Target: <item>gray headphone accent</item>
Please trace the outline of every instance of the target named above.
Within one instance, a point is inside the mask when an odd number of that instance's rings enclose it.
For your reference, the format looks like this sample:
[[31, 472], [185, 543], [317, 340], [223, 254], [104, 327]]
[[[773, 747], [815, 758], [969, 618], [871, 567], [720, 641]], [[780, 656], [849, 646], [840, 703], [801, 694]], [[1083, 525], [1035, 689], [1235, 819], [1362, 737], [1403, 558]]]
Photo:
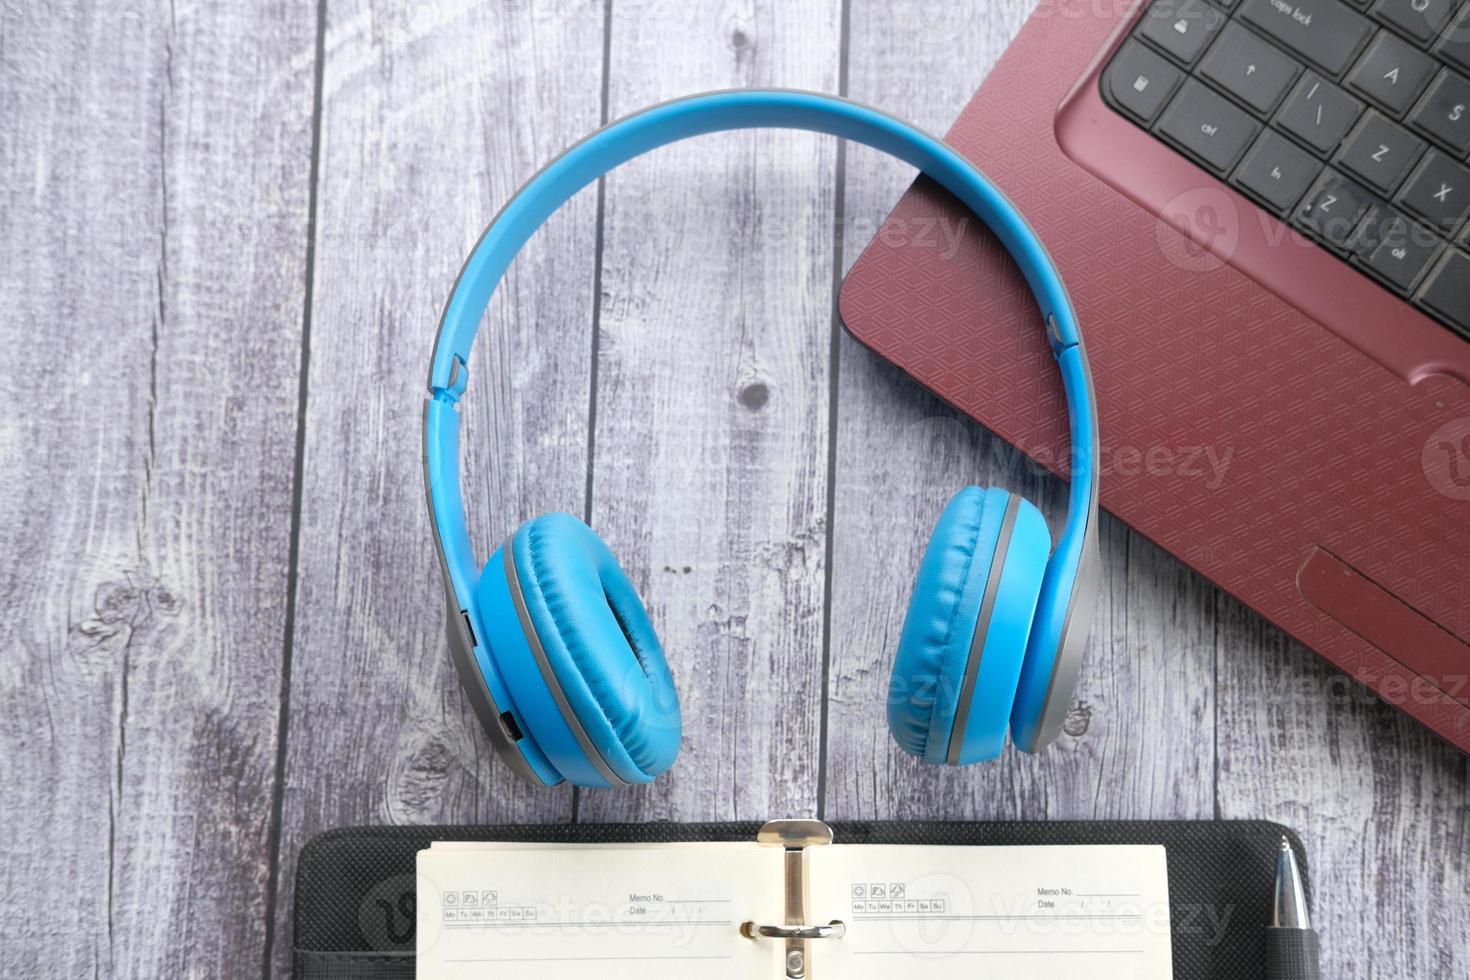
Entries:
[[993, 615], [1007, 554], [1020, 506], [1020, 498], [1014, 494], [1008, 494], [1008, 502], [1004, 513], [987, 580], [960, 690], [945, 763], [958, 766], [988, 629]]
[[[1029, 752], [1036, 752], [1050, 745], [1060, 734], [1076, 686], [1100, 591], [1101, 570], [1098, 537], [1099, 509], [1099, 473], [1094, 465], [1081, 553], [1065, 618], [1061, 640], [1054, 658], [1046, 696], [1041, 711], [1034, 745], [1020, 747]], [[1079, 335], [1078, 350], [1086, 375], [1086, 384], [1091, 394], [1092, 429], [1097, 434], [1097, 400], [1085, 347]]]
[[[498, 756], [511, 770], [527, 779], [540, 782], [502, 718], [503, 710], [493, 697], [475, 657], [476, 639], [467, 620], [468, 612], [459, 605], [453, 590], [437, 522], [431, 519], [437, 557], [446, 594], [447, 634], [451, 659], [468, 701]], [[424, 455], [425, 491], [428, 496], [427, 454]], [[425, 405], [425, 428], [427, 424], [428, 401]], [[428, 504], [432, 515], [432, 498]]]
[[562, 687], [550, 665], [539, 636], [530, 620], [514, 561], [514, 536], [502, 548], [505, 572], [520, 626], [527, 639], [542, 677], [552, 696], [563, 719], [573, 734], [579, 746], [598, 772], [613, 788], [631, 785], [615, 773], [592, 741], [567, 700]]

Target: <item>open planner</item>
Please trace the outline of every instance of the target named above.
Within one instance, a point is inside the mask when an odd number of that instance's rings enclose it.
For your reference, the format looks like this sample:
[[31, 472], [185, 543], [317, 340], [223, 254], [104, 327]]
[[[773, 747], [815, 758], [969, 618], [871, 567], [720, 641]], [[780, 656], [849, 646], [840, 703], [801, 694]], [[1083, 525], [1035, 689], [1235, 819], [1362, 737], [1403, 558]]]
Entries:
[[844, 844], [817, 821], [773, 821], [753, 841], [628, 844], [555, 844], [488, 842], [436, 842], [417, 854], [417, 978], [437, 980], [506, 975], [508, 969], [547, 980], [688, 978], [846, 978], [862, 980], [922, 975], [933, 980], [1002, 976], [1015, 980], [1084, 976], [1091, 980], [1169, 980], [1172, 976], [1168, 877], [1164, 847], [1151, 845], [955, 846]]

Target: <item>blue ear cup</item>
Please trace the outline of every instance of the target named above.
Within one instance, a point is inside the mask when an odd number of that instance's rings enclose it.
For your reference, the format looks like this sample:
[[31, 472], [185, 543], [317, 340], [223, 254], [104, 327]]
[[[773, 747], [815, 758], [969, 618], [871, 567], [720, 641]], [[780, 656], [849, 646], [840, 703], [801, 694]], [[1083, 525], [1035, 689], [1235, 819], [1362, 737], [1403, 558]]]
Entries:
[[891, 732], [902, 750], [934, 764], [961, 765], [997, 757], [1002, 749], [1051, 545], [1045, 519], [1032, 504], [1003, 490], [969, 487], [958, 492], [940, 516], [920, 567], [900, 637], [889, 690], [888, 717]]
[[487, 625], [489, 646], [516, 707], [514, 717], [523, 737], [532, 740], [563, 777], [579, 786], [613, 786], [647, 782], [670, 767], [678, 754], [682, 727], [677, 697], [659, 640], [630, 580], [606, 544], [584, 523], [568, 514], [550, 514], [526, 522], [489, 560], [475, 590], [480, 620]]

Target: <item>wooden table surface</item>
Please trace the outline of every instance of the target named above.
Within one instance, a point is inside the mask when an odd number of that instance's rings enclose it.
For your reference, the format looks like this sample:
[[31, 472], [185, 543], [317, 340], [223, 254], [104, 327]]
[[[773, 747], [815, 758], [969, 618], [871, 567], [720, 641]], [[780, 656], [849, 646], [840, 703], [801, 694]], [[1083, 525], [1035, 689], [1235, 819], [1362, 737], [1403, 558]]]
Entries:
[[1066, 737], [1047, 753], [954, 771], [923, 767], [897, 750], [881, 717], [887, 671], [927, 530], [954, 488], [995, 482], [1031, 495], [1056, 523], [1065, 489], [843, 335], [832, 318], [836, 285], [912, 174], [871, 152], [800, 134], [761, 132], [703, 138], [634, 163], [574, 200], [535, 240], [497, 296], [468, 397], [467, 487], [476, 540], [487, 549], [523, 519], [555, 508], [586, 516], [622, 557], [656, 618], [682, 694], [687, 729], [678, 766], [647, 789], [613, 792], [532, 789], [496, 762], [459, 691], [443, 640], [443, 605], [420, 484], [420, 425], [428, 356], [438, 315], [462, 258], [500, 204], [551, 155], [607, 119], [682, 93], [768, 84], [842, 92], [942, 132], [1029, 15], [1035, 0], [459, 0], [455, 2], [62, 0], [6, 5], [0, 17], [0, 604], [3, 976], [238, 977], [286, 971], [296, 854], [317, 831], [355, 823], [851, 818], [1274, 818], [1298, 827], [1308, 844], [1330, 977], [1470, 977], [1470, 772], [1465, 759], [1114, 520], [1103, 519], [1103, 598]]

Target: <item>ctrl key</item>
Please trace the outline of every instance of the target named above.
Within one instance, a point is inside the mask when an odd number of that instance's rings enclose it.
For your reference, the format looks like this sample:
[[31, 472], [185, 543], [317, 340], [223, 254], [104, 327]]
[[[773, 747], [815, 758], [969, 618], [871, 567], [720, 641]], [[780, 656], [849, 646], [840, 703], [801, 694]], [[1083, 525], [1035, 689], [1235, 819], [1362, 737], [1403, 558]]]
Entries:
[[1117, 55], [1108, 69], [1107, 82], [1111, 96], [1117, 104], [1146, 124], [1152, 123], [1180, 82], [1182, 74], [1164, 59], [1138, 43], [1130, 40]]
[[1418, 301], [1424, 306], [1439, 314], [1463, 332], [1470, 334], [1470, 256], [1458, 251], [1450, 251], [1428, 279], [1419, 294]]
[[1240, 158], [1261, 128], [1251, 117], [1196, 81], [1189, 79], [1166, 111], [1159, 126], [1159, 132], [1221, 173], [1228, 172]]

